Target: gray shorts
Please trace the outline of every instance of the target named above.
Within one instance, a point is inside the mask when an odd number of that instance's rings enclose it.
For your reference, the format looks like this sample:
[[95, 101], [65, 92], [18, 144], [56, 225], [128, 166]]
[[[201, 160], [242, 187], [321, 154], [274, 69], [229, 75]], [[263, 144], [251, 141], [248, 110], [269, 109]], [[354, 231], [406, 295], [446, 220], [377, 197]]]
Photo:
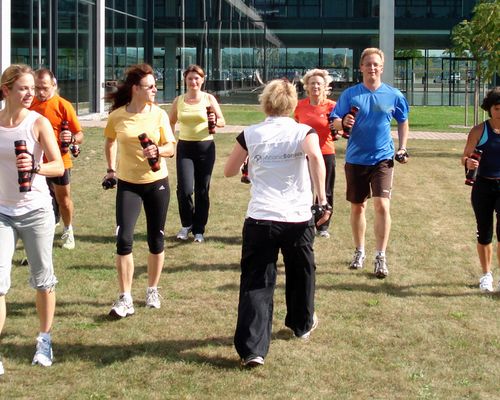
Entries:
[[52, 252], [55, 224], [52, 208], [42, 209], [32, 211], [20, 216], [10, 216], [0, 213], [0, 295], [4, 295], [9, 291], [11, 284], [11, 278], [12, 260], [15, 250], [17, 239], [20, 238], [24, 245], [29, 264], [30, 272], [29, 284], [35, 289], [40, 290], [46, 290], [51, 289], [56, 285], [57, 281], [54, 272], [52, 257]]

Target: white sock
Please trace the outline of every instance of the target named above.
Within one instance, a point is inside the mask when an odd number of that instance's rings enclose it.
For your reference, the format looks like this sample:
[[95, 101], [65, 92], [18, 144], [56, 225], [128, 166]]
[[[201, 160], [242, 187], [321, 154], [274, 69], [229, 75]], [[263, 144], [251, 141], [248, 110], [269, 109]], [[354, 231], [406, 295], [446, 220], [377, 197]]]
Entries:
[[38, 336], [48, 341], [51, 341], [51, 336], [50, 332], [39, 332], [39, 335]]
[[375, 257], [385, 257], [385, 251], [377, 250], [375, 254]]
[[122, 297], [126, 300], [132, 301], [132, 297], [130, 292], [124, 292], [121, 294], [121, 298]]
[[148, 292], [153, 291], [157, 291], [158, 287], [156, 286], [152, 287], [148, 287], [147, 290]]
[[72, 231], [73, 229], [71, 224], [68, 226], [64, 226], [64, 231]]
[[362, 253], [363, 257], [365, 255], [365, 251], [364, 247], [356, 247], [356, 250]]

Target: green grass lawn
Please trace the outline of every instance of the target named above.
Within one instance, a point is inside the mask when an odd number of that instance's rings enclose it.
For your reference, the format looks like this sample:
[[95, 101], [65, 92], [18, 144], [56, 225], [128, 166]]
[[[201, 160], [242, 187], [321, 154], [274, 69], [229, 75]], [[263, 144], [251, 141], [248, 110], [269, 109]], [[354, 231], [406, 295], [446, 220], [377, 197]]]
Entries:
[[[463, 133], [469, 131], [473, 120], [473, 108], [469, 107], [468, 118], [468, 127], [464, 127], [465, 119], [465, 108], [457, 106], [415, 106], [410, 108], [410, 129], [417, 131], [442, 132], [452, 132]], [[233, 105], [223, 104], [221, 107], [227, 124], [234, 125], [249, 125], [260, 121], [265, 117], [259, 105]], [[482, 110], [480, 113], [480, 121], [484, 116]], [[165, 108], [169, 109], [170, 105], [166, 105]]]
[[[0, 399], [423, 399], [499, 399], [500, 347], [499, 294], [485, 295], [478, 292], [479, 267], [475, 247], [475, 223], [469, 201], [470, 188], [464, 185], [464, 174], [459, 159], [465, 141], [438, 141], [416, 140], [410, 143], [412, 155], [408, 165], [396, 165], [392, 207], [393, 227], [388, 250], [389, 277], [382, 281], [372, 278], [371, 257], [374, 251], [372, 202], [369, 202], [366, 269], [352, 272], [347, 268], [353, 249], [349, 224], [349, 204], [344, 200], [345, 185], [343, 166], [345, 141], [339, 141], [332, 238], [316, 240], [317, 276], [316, 308], [320, 321], [309, 342], [294, 341], [285, 326], [284, 273], [280, 263], [275, 302], [272, 344], [264, 367], [250, 371], [240, 370], [232, 341], [236, 321], [242, 224], [249, 196], [249, 186], [223, 176], [223, 166], [237, 134], [216, 134], [217, 158], [211, 189], [211, 212], [204, 244], [180, 243], [173, 238], [180, 226], [175, 195], [175, 161], [168, 160], [172, 196], [167, 220], [165, 269], [160, 284], [164, 302], [160, 310], [145, 309], [146, 261], [145, 223], [142, 215], [136, 229], [134, 253], [136, 265], [133, 293], [137, 314], [124, 320], [110, 321], [106, 316], [118, 292], [114, 258], [114, 191], [103, 191], [100, 183], [105, 172], [102, 129], [88, 129], [80, 157], [76, 160], [72, 180], [75, 214], [76, 250], [67, 251], [60, 248], [58, 227], [54, 252], [58, 302], [53, 333], [55, 362], [51, 368], [31, 367], [38, 324], [34, 308], [34, 293], [27, 285], [28, 268], [18, 265], [23, 253], [16, 251], [12, 288], [7, 297], [8, 318], [0, 343], [6, 373], [0, 380]], [[494, 269], [495, 280], [500, 278], [499, 269]]]

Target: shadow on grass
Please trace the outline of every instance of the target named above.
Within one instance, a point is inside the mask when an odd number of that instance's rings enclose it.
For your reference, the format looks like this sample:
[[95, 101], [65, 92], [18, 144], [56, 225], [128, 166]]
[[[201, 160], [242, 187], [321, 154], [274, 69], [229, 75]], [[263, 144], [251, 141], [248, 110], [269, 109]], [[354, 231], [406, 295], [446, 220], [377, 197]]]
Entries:
[[177, 239], [175, 235], [166, 237], [166, 247], [171, 248], [175, 248], [181, 246], [186, 246], [190, 245], [197, 246], [196, 249], [201, 249], [205, 245], [211, 245], [219, 243], [230, 245], [241, 245], [242, 242], [241, 235], [233, 236], [217, 236], [205, 235], [205, 244], [198, 243], [194, 243], [193, 240], [194, 239], [191, 235], [188, 240], [183, 240]]
[[[401, 298], [417, 296], [418, 297], [447, 297], [490, 296], [495, 299], [500, 300], [500, 292], [496, 292], [488, 294], [480, 292], [476, 285], [465, 285], [453, 283], [431, 283], [425, 284], [397, 285], [385, 280], [378, 286], [374, 286], [370, 284], [365, 284], [361, 283], [351, 284], [319, 285], [315, 286], [317, 290], [348, 291], [350, 292], [355, 291], [376, 294], [385, 294]], [[435, 288], [443, 288], [458, 289], [453, 291], [443, 291]], [[431, 292], [420, 290], [423, 288], [436, 289]], [[379, 280], [373, 276], [366, 277], [372, 280]]]
[[[233, 343], [233, 337], [216, 337], [181, 340], [163, 340], [143, 343], [125, 344], [120, 343], [107, 345], [97, 344], [68, 343], [58, 344], [56, 336], [53, 344], [55, 365], [68, 364], [80, 360], [91, 362], [97, 367], [106, 367], [115, 363], [125, 362], [136, 357], [148, 357], [162, 359], [166, 362], [185, 362], [203, 365], [209, 364], [214, 367], [225, 370], [233, 370], [238, 366], [237, 357], [231, 358], [219, 356], [209, 356], [197, 353], [199, 348], [231, 347]], [[2, 347], [2, 352], [6, 358], [16, 359], [22, 362], [31, 361], [34, 353], [35, 343], [27, 345], [4, 343]]]
[[[205, 272], [216, 271], [220, 272], [227, 271], [235, 271], [239, 272], [240, 267], [239, 263], [223, 264], [207, 264], [191, 263], [175, 267], [170, 267], [167, 260], [163, 269], [162, 274], [169, 274], [173, 273], [194, 271], [197, 272]], [[115, 264], [102, 264], [98, 265], [92, 264], [80, 264], [78, 265], [66, 266], [63, 268], [70, 270], [85, 270], [89, 271], [106, 270], [116, 270]], [[134, 279], [147, 274], [147, 266], [140, 264], [134, 266]]]
[[162, 272], [167, 274], [172, 273], [193, 271], [198, 272], [204, 272], [217, 271], [215, 272], [231, 271], [240, 272], [240, 267], [239, 263], [235, 263], [223, 264], [219, 263], [211, 264], [191, 263], [175, 267], [169, 267], [167, 264], [164, 268]]
[[[94, 244], [114, 244], [116, 241], [116, 237], [113, 235], [81, 235], [77, 233], [75, 235], [75, 240], [77, 241], [88, 242]], [[55, 239], [58, 240], [59, 238], [58, 234], [56, 234]]]

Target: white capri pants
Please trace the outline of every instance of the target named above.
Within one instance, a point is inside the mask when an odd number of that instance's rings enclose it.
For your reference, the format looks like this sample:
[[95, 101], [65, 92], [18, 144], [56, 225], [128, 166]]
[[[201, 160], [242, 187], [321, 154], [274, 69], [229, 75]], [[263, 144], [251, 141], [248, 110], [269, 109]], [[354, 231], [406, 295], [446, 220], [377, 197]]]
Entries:
[[17, 239], [20, 238], [23, 242], [29, 264], [30, 272], [29, 282], [31, 287], [38, 290], [48, 290], [53, 288], [57, 282], [54, 272], [52, 257], [52, 253], [55, 224], [52, 208], [42, 208], [27, 213], [20, 216], [11, 216], [0, 213], [0, 295], [6, 295], [11, 286], [11, 281], [12, 259], [15, 251]]

